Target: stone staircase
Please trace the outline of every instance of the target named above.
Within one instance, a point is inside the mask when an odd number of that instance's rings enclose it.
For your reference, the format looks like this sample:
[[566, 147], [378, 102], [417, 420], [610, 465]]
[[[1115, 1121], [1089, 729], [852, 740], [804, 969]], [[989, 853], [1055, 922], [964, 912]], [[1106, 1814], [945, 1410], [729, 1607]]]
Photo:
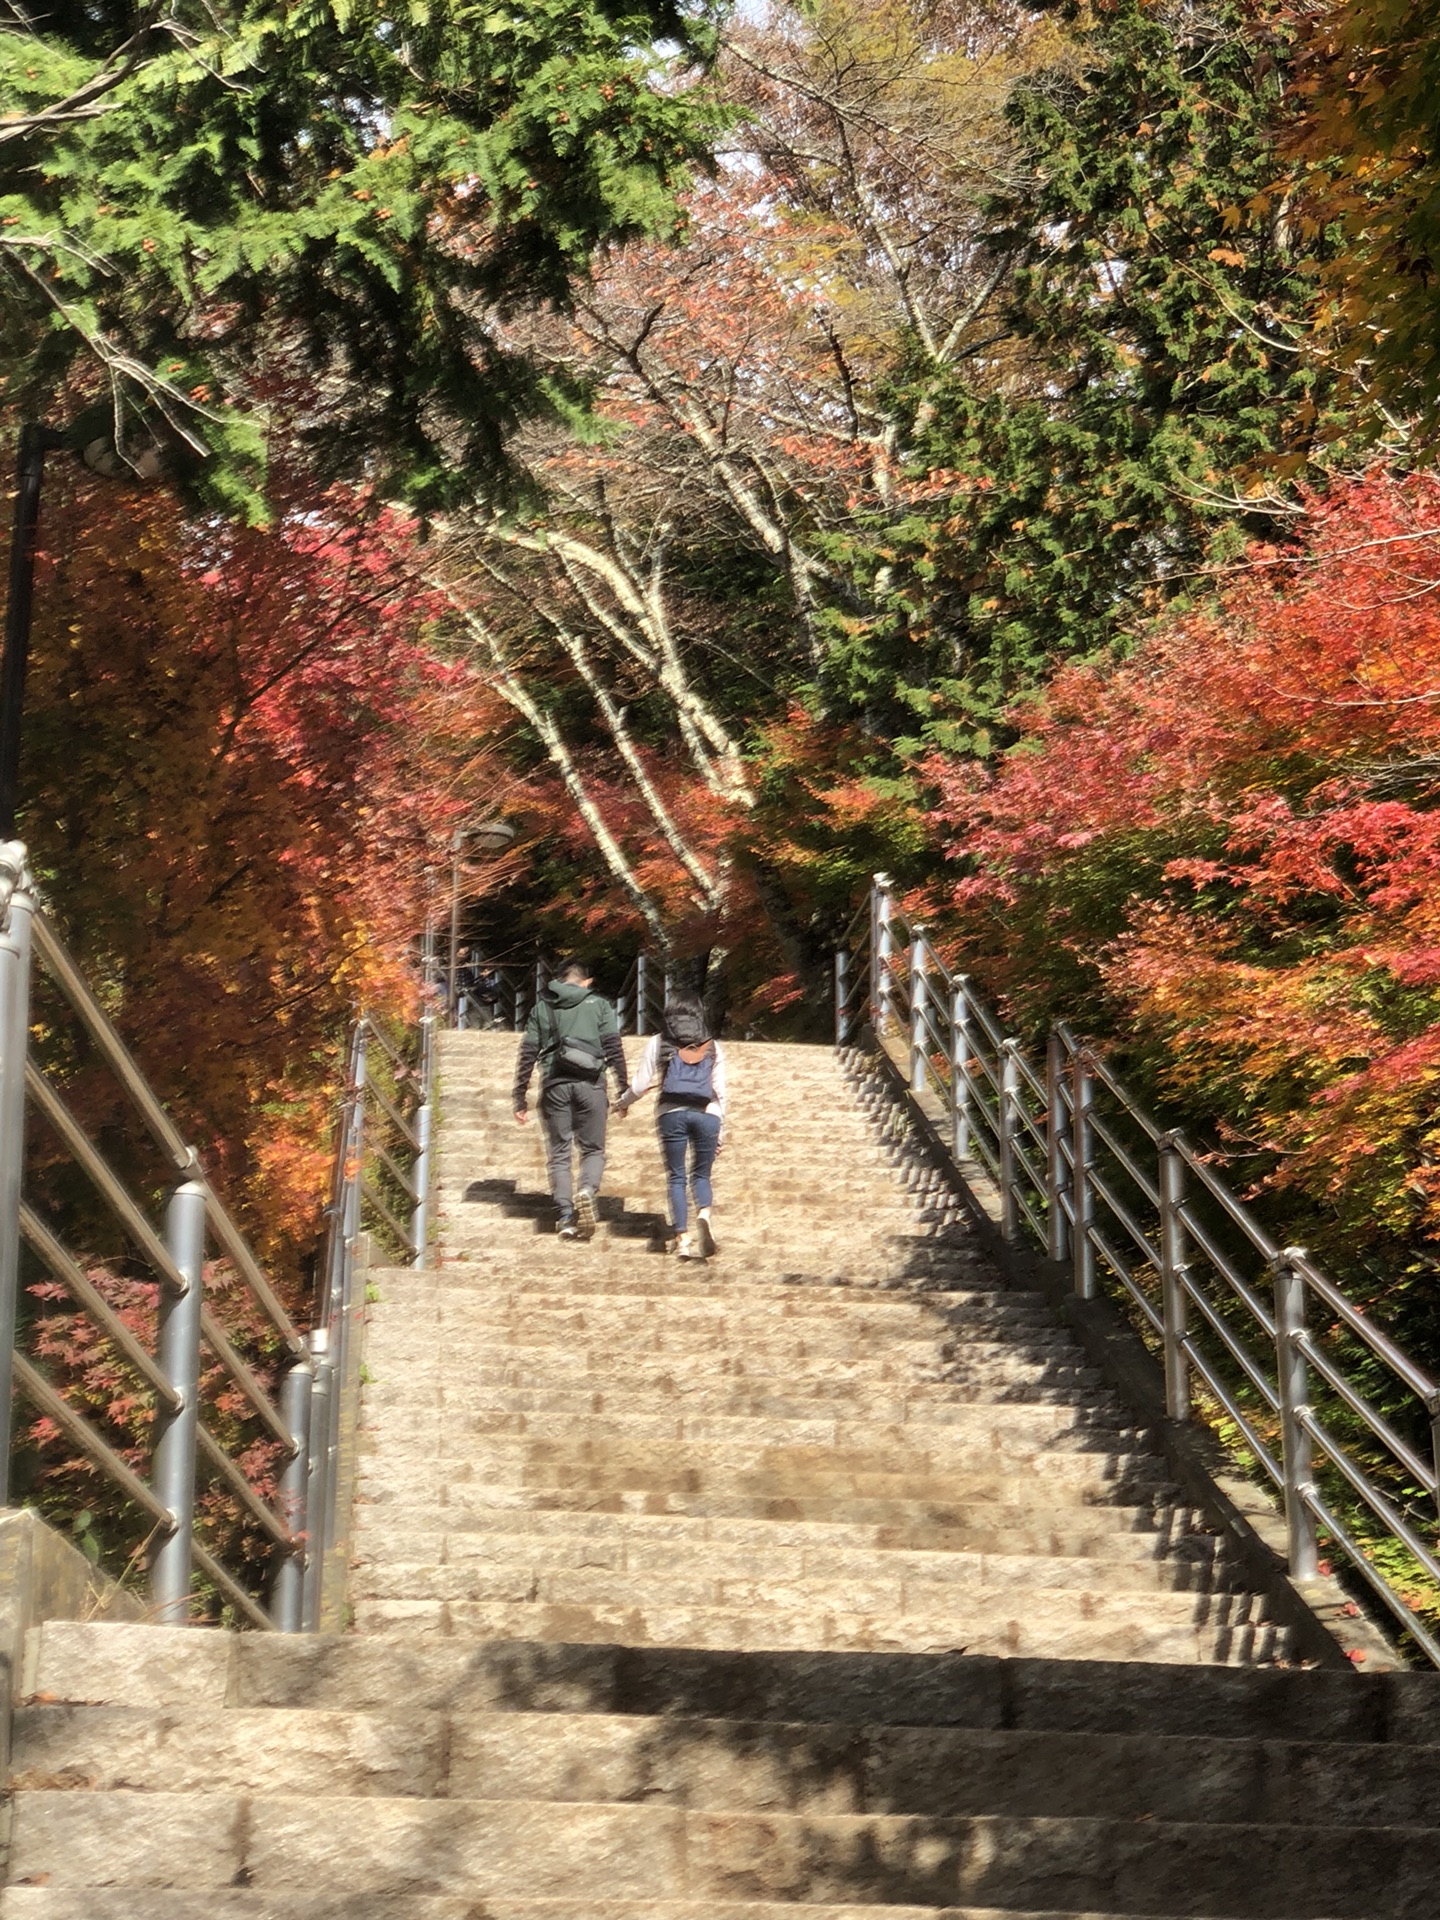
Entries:
[[664, 1257], [659, 1159], [647, 1110], [613, 1127], [600, 1233], [588, 1247], [555, 1238], [537, 1134], [509, 1117], [514, 1037], [466, 1034], [443, 1039], [439, 1266], [372, 1276], [348, 1635], [290, 1638], [50, 1622], [32, 1637], [16, 1742], [10, 1869], [0, 1920], [801, 1920], [1416, 1920], [1440, 1911], [1440, 1679], [1288, 1668], [1285, 1643], [1199, 1516], [1179, 1503], [1158, 1456], [1034, 1295], [1008, 1287], [955, 1216], [916, 1205], [830, 1052], [732, 1045], [732, 1127], [717, 1173], [719, 1258], [702, 1267]]

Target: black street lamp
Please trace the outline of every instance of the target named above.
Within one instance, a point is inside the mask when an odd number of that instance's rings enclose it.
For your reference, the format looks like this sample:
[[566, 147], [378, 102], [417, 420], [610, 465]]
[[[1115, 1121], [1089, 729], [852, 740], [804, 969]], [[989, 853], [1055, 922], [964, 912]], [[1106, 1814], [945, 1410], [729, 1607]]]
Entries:
[[65, 444], [60, 434], [32, 422], [21, 427], [17, 464], [17, 488], [10, 558], [3, 659], [0, 663], [0, 839], [11, 840], [15, 833], [21, 727], [32, 615], [36, 535], [46, 453]]

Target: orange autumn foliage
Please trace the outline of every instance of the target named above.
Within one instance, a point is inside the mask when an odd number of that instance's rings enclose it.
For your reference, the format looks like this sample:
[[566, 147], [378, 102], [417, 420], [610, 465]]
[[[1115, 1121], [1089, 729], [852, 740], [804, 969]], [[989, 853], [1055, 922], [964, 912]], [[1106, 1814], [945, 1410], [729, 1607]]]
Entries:
[[[406, 561], [413, 530], [345, 494], [283, 508], [267, 530], [187, 519], [173, 496], [84, 482], [60, 469], [46, 495], [21, 780], [21, 820], [52, 919], [222, 1192], [238, 1205], [262, 1252], [292, 1284], [321, 1223], [345, 1028], [360, 1004], [404, 1016], [417, 1004], [411, 951], [425, 911], [427, 870], [443, 863], [450, 827], [489, 782], [489, 770], [465, 760], [473, 689], [427, 645], [434, 613]], [[81, 1070], [71, 1089], [93, 1128], [113, 1124], [108, 1090]]]
[[1309, 501], [1302, 539], [1293, 551], [1258, 550], [1217, 580], [1214, 604], [1152, 632], [1126, 665], [1067, 667], [1036, 710], [1018, 717], [1023, 737], [993, 772], [934, 758], [928, 767], [941, 796], [933, 819], [956, 863], [941, 900], [966, 959], [1023, 1019], [1069, 1011], [1122, 1045], [1158, 1096], [1179, 1111], [1228, 1122], [1228, 1137], [1314, 1238], [1335, 1250], [1440, 1239], [1440, 481], [1376, 472]]

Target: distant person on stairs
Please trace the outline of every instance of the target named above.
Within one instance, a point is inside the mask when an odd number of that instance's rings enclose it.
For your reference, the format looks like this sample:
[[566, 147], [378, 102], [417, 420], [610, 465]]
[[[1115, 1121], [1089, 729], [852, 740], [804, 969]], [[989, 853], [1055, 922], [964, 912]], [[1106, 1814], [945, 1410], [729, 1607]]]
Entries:
[[[596, 1227], [595, 1201], [603, 1175], [609, 1102], [604, 1081], [607, 1069], [614, 1074], [621, 1098], [628, 1088], [627, 1068], [615, 1014], [609, 1003], [593, 990], [593, 970], [581, 960], [567, 962], [540, 994], [527, 1022], [519, 1054], [513, 1099], [516, 1122], [528, 1122], [528, 1088], [537, 1059], [541, 1064], [540, 1109], [547, 1137], [551, 1190], [560, 1214], [558, 1230], [561, 1237], [590, 1240]], [[572, 1145], [578, 1145], [580, 1157], [578, 1192], [573, 1186]]]
[[[621, 1114], [658, 1082], [657, 1128], [666, 1169], [671, 1221], [675, 1231], [675, 1251], [681, 1259], [705, 1259], [719, 1252], [713, 1229], [711, 1172], [722, 1141], [726, 1099], [726, 1072], [723, 1051], [709, 1033], [702, 1002], [693, 992], [674, 992], [664, 1007], [661, 1032], [649, 1041], [640, 1058], [635, 1079], [618, 1100]], [[692, 1189], [698, 1218], [694, 1234], [688, 1231], [688, 1187]]]

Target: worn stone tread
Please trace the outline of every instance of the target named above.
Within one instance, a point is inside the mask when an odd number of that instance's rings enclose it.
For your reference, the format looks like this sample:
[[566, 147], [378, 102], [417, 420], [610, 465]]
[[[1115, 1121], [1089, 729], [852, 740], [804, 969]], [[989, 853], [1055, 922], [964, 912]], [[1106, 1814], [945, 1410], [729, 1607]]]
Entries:
[[1112, 1592], [1160, 1589], [1194, 1592], [1224, 1581], [1225, 1565], [1210, 1539], [1184, 1540], [1180, 1553], [1129, 1558], [1057, 1554], [1051, 1547], [1031, 1553], [916, 1549], [899, 1546], [834, 1548], [795, 1541], [733, 1545], [717, 1540], [695, 1540], [689, 1560], [685, 1542], [668, 1533], [647, 1541], [641, 1529], [619, 1529], [611, 1536], [448, 1530], [420, 1532], [412, 1525], [398, 1525], [357, 1542], [352, 1561], [360, 1589], [370, 1591], [363, 1569], [401, 1564], [476, 1568], [539, 1577], [558, 1571], [599, 1570], [655, 1580], [682, 1566], [719, 1580], [762, 1580], [773, 1583], [846, 1581], [857, 1585], [892, 1580], [946, 1589], [1050, 1588], [1071, 1591], [1102, 1586]]
[[[488, 1898], [480, 1909], [471, 1898], [419, 1895], [288, 1895], [248, 1891], [177, 1892], [13, 1887], [0, 1893], [0, 1920], [795, 1920], [795, 1908], [790, 1903], [713, 1901], [612, 1901], [601, 1897], [571, 1896], [561, 1900]], [[1177, 1920], [1174, 1915], [1120, 1915], [1052, 1909], [1042, 1912], [969, 1907], [862, 1906], [848, 1903], [807, 1904], [803, 1920]], [[1202, 1916], [1200, 1920], [1223, 1920], [1223, 1916]]]
[[32, 1635], [26, 1678], [30, 1692], [49, 1700], [182, 1707], [206, 1703], [374, 1710], [559, 1711], [836, 1721], [1082, 1731], [1429, 1746], [1440, 1723], [1440, 1675], [1266, 1668], [1262, 1670], [873, 1652], [856, 1656], [812, 1651], [742, 1652], [534, 1642], [410, 1642], [355, 1635], [233, 1635], [153, 1626], [48, 1621]]
[[1440, 1746], [1424, 1748], [1118, 1734], [540, 1713], [347, 1712], [267, 1708], [195, 1708], [158, 1715], [147, 1707], [22, 1707], [15, 1724], [15, 1788], [155, 1791], [643, 1803], [711, 1810], [952, 1816], [1003, 1812], [1012, 1817], [1155, 1818], [1191, 1823], [1384, 1826], [1428, 1824], [1440, 1794]]
[[1038, 1615], [1011, 1598], [1006, 1612], [987, 1610], [967, 1619], [957, 1607], [942, 1617], [835, 1612], [778, 1614], [717, 1607], [651, 1606], [633, 1601], [618, 1604], [370, 1597], [360, 1594], [354, 1601], [355, 1624], [359, 1632], [511, 1639], [522, 1638], [728, 1650], [958, 1651], [993, 1655], [1189, 1663], [1274, 1658], [1284, 1639], [1272, 1625], [1245, 1617], [1243, 1596], [1221, 1596], [1237, 1602], [1232, 1620], [1198, 1619], [1151, 1622], [1138, 1607], [1109, 1620], [1084, 1621], [1068, 1603]]
[[1189, 1917], [1221, 1910], [1249, 1920], [1313, 1911], [1346, 1920], [1411, 1920], [1428, 1910], [1440, 1864], [1440, 1832], [1433, 1828], [1210, 1825], [1167, 1821], [707, 1813], [648, 1806], [372, 1798], [361, 1822], [336, 1822], [331, 1802], [262, 1795], [40, 1792], [15, 1795], [10, 1874], [18, 1883], [43, 1870], [51, 1886], [185, 1887], [194, 1892], [245, 1884], [262, 1891], [398, 1892], [563, 1898], [603, 1877], [607, 1894], [621, 1899], [847, 1901], [950, 1906], [963, 1902], [1031, 1908], [1064, 1885], [1068, 1904], [1134, 1911], [1164, 1907]]

